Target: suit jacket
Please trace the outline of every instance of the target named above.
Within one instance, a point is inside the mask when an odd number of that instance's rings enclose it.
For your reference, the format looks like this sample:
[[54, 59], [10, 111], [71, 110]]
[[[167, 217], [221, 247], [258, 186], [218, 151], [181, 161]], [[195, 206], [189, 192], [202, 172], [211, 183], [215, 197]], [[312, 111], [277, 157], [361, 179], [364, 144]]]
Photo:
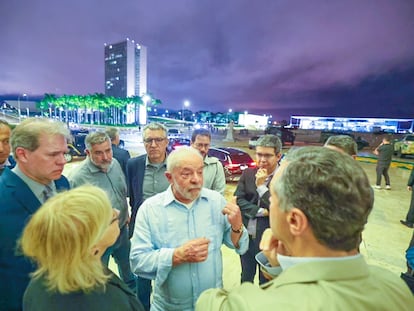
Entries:
[[[35, 267], [29, 260], [17, 252], [16, 242], [21, 236], [23, 229], [31, 215], [41, 206], [41, 202], [37, 198], [23, 180], [22, 180], [8, 168], [6, 168], [0, 178], [0, 261], [0, 310], [21, 310], [22, 297], [25, 289], [29, 282], [29, 273], [34, 271]], [[56, 189], [59, 190], [69, 189], [69, 181], [62, 175], [60, 179], [55, 181]]]
[[113, 144], [112, 143], [112, 148], [113, 156], [120, 164], [123, 172], [126, 177], [126, 173], [127, 163], [130, 158], [130, 154], [127, 150], [120, 148], [117, 146]]
[[11, 165], [7, 166], [2, 169], [0, 169], [0, 176], [1, 176], [6, 167], [8, 167], [10, 169], [14, 168], [16, 164], [16, 163], [12, 155], [11, 154], [8, 158], [8, 160], [10, 164]]
[[244, 226], [248, 226], [249, 219], [255, 218], [259, 208], [269, 209], [270, 201], [269, 202], [270, 194], [268, 190], [259, 200], [259, 196], [256, 189], [257, 189], [255, 182], [256, 178], [255, 175], [258, 169], [247, 168], [242, 174], [240, 178], [236, 189], [234, 194], [237, 198], [237, 203], [241, 210], [243, 221]]
[[129, 224], [129, 228], [130, 238], [132, 235], [134, 230], [135, 222], [136, 215], [139, 207], [143, 201], [143, 183], [145, 171], [145, 165], [147, 156], [148, 155], [144, 154], [137, 157], [129, 159], [127, 163], [126, 175], [127, 177], [127, 186], [129, 197], [129, 203], [131, 207], [131, 215]]
[[405, 311], [412, 310], [414, 305], [414, 297], [404, 282], [398, 276], [383, 268], [367, 265], [365, 259], [361, 256], [353, 259], [318, 261], [298, 264], [285, 270], [275, 279], [265, 284], [260, 287], [251, 283], [246, 282], [230, 291], [219, 289], [211, 289], [204, 292], [197, 302], [196, 311], [235, 310], [331, 310], [394, 310]]

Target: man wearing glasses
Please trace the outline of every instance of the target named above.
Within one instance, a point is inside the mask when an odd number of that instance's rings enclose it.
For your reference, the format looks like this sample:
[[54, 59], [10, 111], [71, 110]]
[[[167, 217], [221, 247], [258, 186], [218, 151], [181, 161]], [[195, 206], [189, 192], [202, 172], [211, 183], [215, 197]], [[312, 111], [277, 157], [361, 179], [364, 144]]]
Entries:
[[[163, 125], [159, 123], [150, 123], [143, 128], [143, 140], [146, 153], [137, 157], [129, 159], [127, 163], [127, 184], [129, 196], [129, 203], [131, 207], [130, 228], [130, 236], [131, 238], [135, 227], [135, 219], [140, 205], [147, 199], [158, 193], [165, 191], [168, 187], [169, 183], [165, 176], [168, 139], [167, 138], [167, 128]], [[150, 306], [151, 280], [140, 277], [138, 277], [138, 297], [146, 309], [149, 310]]]
[[[256, 156], [257, 168], [249, 168], [244, 171], [239, 181], [234, 195], [237, 197], [237, 204], [241, 209], [244, 225], [247, 229], [249, 233], [249, 247], [247, 252], [240, 256], [242, 271], [241, 278], [241, 282], [253, 282], [258, 264], [256, 263], [255, 255], [260, 252], [259, 245], [262, 235], [265, 229], [269, 228], [269, 208], [270, 204], [269, 199], [270, 195], [268, 186], [279, 164], [281, 157], [282, 144], [279, 138], [274, 135], [269, 134], [261, 136], [257, 142], [256, 149]], [[259, 276], [259, 283], [263, 285], [267, 280], [260, 271]]]
[[199, 151], [203, 157], [204, 164], [203, 173], [204, 182], [203, 187], [213, 190], [217, 191], [222, 194], [224, 194], [226, 183], [224, 171], [223, 167], [221, 163], [216, 157], [212, 157], [208, 156], [208, 151], [211, 144], [211, 134], [209, 130], [205, 129], [197, 129], [193, 131], [191, 139], [191, 146]]

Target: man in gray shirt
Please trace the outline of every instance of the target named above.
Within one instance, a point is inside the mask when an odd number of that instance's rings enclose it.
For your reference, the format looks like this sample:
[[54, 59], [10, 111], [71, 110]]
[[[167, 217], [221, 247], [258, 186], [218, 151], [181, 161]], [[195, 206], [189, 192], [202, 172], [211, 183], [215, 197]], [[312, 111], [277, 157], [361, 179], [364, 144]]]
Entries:
[[111, 145], [111, 141], [108, 135], [102, 132], [94, 132], [87, 135], [85, 141], [87, 158], [81, 164], [68, 178], [73, 188], [88, 183], [101, 188], [107, 193], [113, 207], [120, 211], [119, 218], [120, 234], [115, 244], [110, 248], [106, 252], [102, 257], [104, 264], [108, 265], [110, 255], [112, 255], [118, 266], [118, 270], [121, 278], [135, 293], [137, 291], [136, 278], [131, 271], [129, 261], [130, 245], [128, 224], [129, 220], [127, 201], [127, 188], [124, 174], [118, 161], [113, 158]]

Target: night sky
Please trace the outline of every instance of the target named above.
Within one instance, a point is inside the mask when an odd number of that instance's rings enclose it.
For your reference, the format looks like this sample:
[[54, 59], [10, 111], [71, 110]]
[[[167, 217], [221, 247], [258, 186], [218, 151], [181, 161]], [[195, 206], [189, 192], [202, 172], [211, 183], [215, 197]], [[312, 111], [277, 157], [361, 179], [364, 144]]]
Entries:
[[104, 43], [115, 43], [128, 38], [148, 47], [148, 91], [161, 100], [165, 108], [180, 109], [184, 100], [190, 100], [192, 111], [207, 110], [214, 112], [231, 110], [272, 115], [275, 120], [289, 119], [291, 115], [414, 118], [414, 0], [204, 0], [75, 0], [67, 1], [45, 0], [2, 0], [0, 6], [0, 94], [19, 94], [26, 93], [30, 96], [41, 95], [45, 93], [70, 94], [104, 93]]

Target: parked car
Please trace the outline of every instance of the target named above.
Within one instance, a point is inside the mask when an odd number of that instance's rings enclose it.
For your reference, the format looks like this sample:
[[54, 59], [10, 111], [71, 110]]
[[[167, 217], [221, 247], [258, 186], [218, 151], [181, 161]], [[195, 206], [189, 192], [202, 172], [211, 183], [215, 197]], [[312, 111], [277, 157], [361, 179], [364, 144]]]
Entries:
[[254, 136], [250, 138], [248, 144], [249, 149], [255, 149], [257, 142], [257, 140], [262, 136]]
[[407, 155], [414, 155], [414, 134], [409, 134], [404, 136], [401, 140], [395, 140], [394, 143], [394, 152], [398, 157], [403, 158]]
[[167, 147], [167, 152], [169, 153], [176, 149], [177, 149], [183, 146], [190, 146], [191, 142], [191, 140], [186, 138], [170, 138]]
[[68, 151], [65, 155], [65, 158], [67, 162], [71, 162], [74, 156], [82, 157], [86, 156], [86, 152], [85, 139], [88, 134], [89, 134], [89, 129], [85, 129], [81, 128], [83, 129], [71, 129], [70, 132], [71, 136], [71, 140], [69, 141], [68, 142]]
[[172, 129], [168, 129], [167, 134], [168, 139], [177, 138], [181, 138], [183, 137], [183, 133], [179, 130], [175, 128], [170, 128]]
[[224, 147], [211, 147], [208, 152], [208, 155], [218, 158], [222, 164], [225, 172], [226, 180], [233, 180], [237, 177], [239, 177], [246, 168], [252, 168], [256, 167], [256, 162], [252, 159], [250, 155], [242, 150], [234, 148]]
[[294, 145], [295, 137], [295, 133], [287, 128], [276, 126], [270, 125], [272, 126], [269, 126], [265, 129], [264, 134], [272, 134], [278, 136], [281, 140], [283, 146], [287, 143]]

